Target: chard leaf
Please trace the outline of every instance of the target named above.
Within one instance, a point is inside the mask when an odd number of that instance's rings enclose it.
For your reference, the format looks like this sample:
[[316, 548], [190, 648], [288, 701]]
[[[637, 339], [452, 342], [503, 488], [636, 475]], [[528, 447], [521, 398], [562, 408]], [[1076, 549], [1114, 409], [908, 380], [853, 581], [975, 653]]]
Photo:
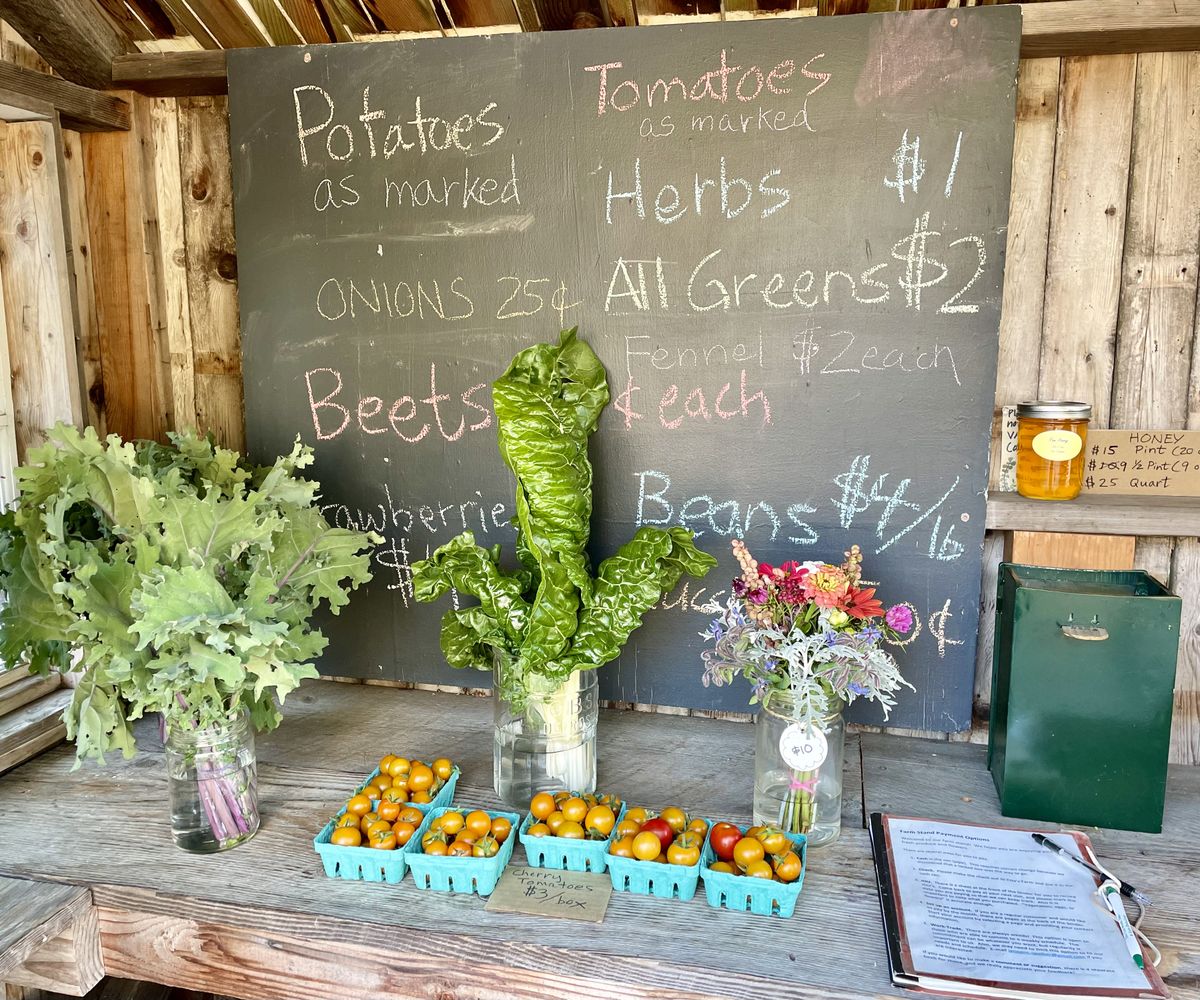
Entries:
[[715, 558], [695, 547], [690, 530], [676, 526], [666, 531], [644, 525], [616, 554], [605, 560], [599, 566], [593, 600], [579, 616], [579, 625], [564, 661], [567, 669], [585, 669], [597, 667], [617, 657], [630, 634], [641, 625], [643, 615], [675, 587], [685, 571], [699, 578], [716, 565]]
[[522, 580], [505, 574], [499, 566], [499, 547], [489, 550], [477, 545], [472, 532], [467, 531], [440, 547], [427, 559], [413, 565], [413, 586], [416, 599], [423, 602], [436, 600], [453, 588], [478, 599], [483, 610], [506, 639], [514, 644], [526, 628], [531, 607], [522, 595]]
[[528, 551], [540, 567], [543, 553], [553, 553], [566, 572], [567, 579], [586, 598], [590, 595], [591, 579], [586, 551], [592, 506], [592, 470], [587, 451], [588, 441], [609, 398], [604, 368], [587, 343], [577, 340], [575, 330], [563, 331], [557, 345], [538, 344], [519, 353], [502, 376], [493, 383], [493, 402], [497, 417], [499, 447], [502, 458], [517, 478], [517, 521]]
[[443, 615], [440, 639], [441, 649], [446, 660], [452, 667], [491, 670], [493, 666], [493, 651], [510, 649], [510, 641], [501, 625], [480, 606], [448, 611]]

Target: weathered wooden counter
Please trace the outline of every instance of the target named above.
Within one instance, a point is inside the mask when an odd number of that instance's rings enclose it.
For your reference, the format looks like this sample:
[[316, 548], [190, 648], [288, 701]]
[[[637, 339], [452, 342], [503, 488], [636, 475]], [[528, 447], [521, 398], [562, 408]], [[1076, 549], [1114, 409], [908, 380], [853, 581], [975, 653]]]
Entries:
[[[843, 998], [898, 994], [889, 985], [863, 811], [882, 810], [996, 822], [996, 803], [981, 747], [864, 735], [848, 744], [843, 837], [833, 846], [814, 853], [795, 917], [771, 919], [710, 909], [701, 891], [688, 903], [616, 893], [603, 925], [484, 912], [482, 899], [416, 890], [408, 877], [398, 886], [327, 880], [311, 845], [312, 836], [379, 755], [390, 750], [451, 755], [464, 771], [457, 801], [485, 805], [495, 802], [491, 790], [491, 703], [484, 699], [314, 682], [290, 698], [285, 726], [258, 742], [263, 829], [253, 841], [221, 856], [193, 857], [172, 846], [167, 829], [165, 780], [159, 751], [72, 773], [71, 747], [62, 747], [0, 778], [0, 875], [90, 887], [102, 969], [110, 974], [248, 998], [545, 998]], [[748, 811], [753, 767], [752, 730], [743, 724], [631, 713], [604, 713], [600, 730], [600, 783], [646, 805], [676, 803], [711, 816], [744, 817]], [[1144, 927], [1164, 952], [1163, 976], [1178, 1000], [1200, 996], [1200, 769], [1174, 768], [1169, 789], [1166, 834], [1155, 836], [1106, 831], [1093, 835], [1101, 857], [1153, 896], [1155, 904]], [[3, 977], [53, 988], [57, 964], [87, 953], [87, 921], [79, 922], [73, 940], [50, 942]]]

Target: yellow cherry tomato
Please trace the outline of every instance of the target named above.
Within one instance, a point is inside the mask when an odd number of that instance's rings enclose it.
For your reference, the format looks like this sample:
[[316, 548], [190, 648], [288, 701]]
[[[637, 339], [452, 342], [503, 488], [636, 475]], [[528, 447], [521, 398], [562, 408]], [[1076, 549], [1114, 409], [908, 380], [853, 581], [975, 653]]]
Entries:
[[444, 813], [437, 821], [442, 830], [451, 836], [457, 835], [465, 827], [465, 819], [462, 813], [455, 811]]
[[612, 809], [606, 805], [597, 805], [589, 809], [583, 825], [588, 833], [599, 839], [607, 838], [614, 828], [616, 818]]
[[577, 823], [582, 824], [587, 816], [589, 809], [587, 802], [583, 799], [578, 797], [573, 797], [562, 803], [560, 810], [566, 820]]
[[781, 882], [790, 883], [799, 878], [802, 870], [802, 863], [800, 857], [793, 851], [774, 857], [774, 872]]
[[527, 835], [535, 837], [542, 837], [552, 835], [550, 828], [545, 823], [536, 823], [531, 825], [527, 831]]
[[628, 858], [634, 858], [633, 843], [635, 839], [631, 836], [626, 836], [612, 840], [609, 850], [609, 854], [619, 857]]
[[680, 808], [673, 806], [669, 806], [661, 811], [660, 818], [667, 822], [675, 834], [679, 834], [683, 832], [686, 827], [688, 822], [688, 818], [685, 812]]
[[534, 796], [530, 804], [530, 811], [536, 820], [543, 821], [555, 811], [557, 807], [553, 796], [546, 792], [542, 792]]
[[633, 839], [632, 848], [635, 857], [640, 860], [652, 861], [658, 858], [662, 851], [661, 841], [653, 832], [640, 833]]
[[766, 853], [762, 843], [757, 839], [749, 836], [741, 838], [735, 845], [733, 852], [733, 861], [742, 872], [747, 872], [750, 865], [756, 862], [763, 861]]
[[710, 865], [710, 870], [714, 872], [719, 872], [732, 875], [740, 874], [732, 865], [724, 861], [717, 861]]
[[491, 815], [482, 810], [475, 810], [465, 815], [465, 829], [475, 840], [490, 833], [492, 821]]
[[770, 880], [774, 874], [769, 863], [765, 860], [760, 859], [749, 864], [745, 870], [745, 876]]
[[371, 801], [368, 796], [360, 793], [353, 796], [349, 799], [346, 805], [346, 812], [361, 817], [371, 811]]
[[335, 829], [331, 834], [330, 841], [334, 845], [346, 847], [359, 847], [362, 843], [362, 835], [359, 829], [356, 827], [340, 827]]
[[631, 838], [637, 835], [640, 830], [640, 824], [626, 817], [619, 822], [616, 827], [616, 834], [618, 838], [627, 837]]

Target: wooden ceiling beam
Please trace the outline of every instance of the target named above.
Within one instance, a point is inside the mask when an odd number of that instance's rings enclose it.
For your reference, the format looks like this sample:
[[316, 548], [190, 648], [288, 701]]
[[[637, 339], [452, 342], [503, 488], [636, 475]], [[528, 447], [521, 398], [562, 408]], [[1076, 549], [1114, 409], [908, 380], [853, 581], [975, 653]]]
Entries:
[[[1200, 49], [1200, 0], [1053, 0], [1049, 2], [1023, 4], [1022, 57], [1027, 58], [1149, 51], [1174, 51]], [[224, 52], [208, 52], [122, 55], [113, 61], [112, 84], [156, 96], [213, 95], [227, 92]], [[517, 0], [518, 12], [524, 5], [533, 8], [530, 0]]]
[[151, 96], [208, 96], [228, 93], [225, 50], [216, 49], [189, 52], [148, 53], [121, 56], [113, 61], [111, 85], [124, 89], [129, 89]]
[[124, 131], [130, 129], [130, 110], [127, 102], [111, 93], [89, 89], [59, 78], [23, 68], [7, 62], [0, 62], [0, 88], [8, 95], [7, 102], [34, 111], [47, 107], [57, 110], [64, 128], [79, 131]]
[[134, 51], [134, 43], [116, 29], [92, 0], [55, 0], [52, 11], [48, 11], [45, 0], [0, 0], [0, 18], [6, 21], [66, 80], [95, 90], [111, 86], [111, 66], [114, 58]]
[[1023, 4], [1022, 57], [1027, 58], [1091, 55], [1153, 51], [1180, 51], [1200, 49], [1200, 0], [1057, 0], [1053, 2]]

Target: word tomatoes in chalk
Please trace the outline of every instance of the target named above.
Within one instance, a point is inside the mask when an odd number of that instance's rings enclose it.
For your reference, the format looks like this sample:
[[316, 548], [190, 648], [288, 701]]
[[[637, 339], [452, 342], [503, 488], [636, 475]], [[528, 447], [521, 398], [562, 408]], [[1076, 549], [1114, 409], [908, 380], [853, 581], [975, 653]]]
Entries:
[[755, 826], [744, 830], [731, 823], [721, 822], [714, 824], [709, 841], [717, 858], [709, 867], [710, 871], [787, 883], [796, 882], [802, 874], [803, 862], [792, 841], [783, 831], [773, 827]]
[[703, 819], [689, 817], [684, 810], [671, 805], [656, 815], [646, 808], [638, 807], [628, 810], [616, 829], [615, 837], [608, 852], [613, 856], [689, 867], [698, 863], [708, 826]]

